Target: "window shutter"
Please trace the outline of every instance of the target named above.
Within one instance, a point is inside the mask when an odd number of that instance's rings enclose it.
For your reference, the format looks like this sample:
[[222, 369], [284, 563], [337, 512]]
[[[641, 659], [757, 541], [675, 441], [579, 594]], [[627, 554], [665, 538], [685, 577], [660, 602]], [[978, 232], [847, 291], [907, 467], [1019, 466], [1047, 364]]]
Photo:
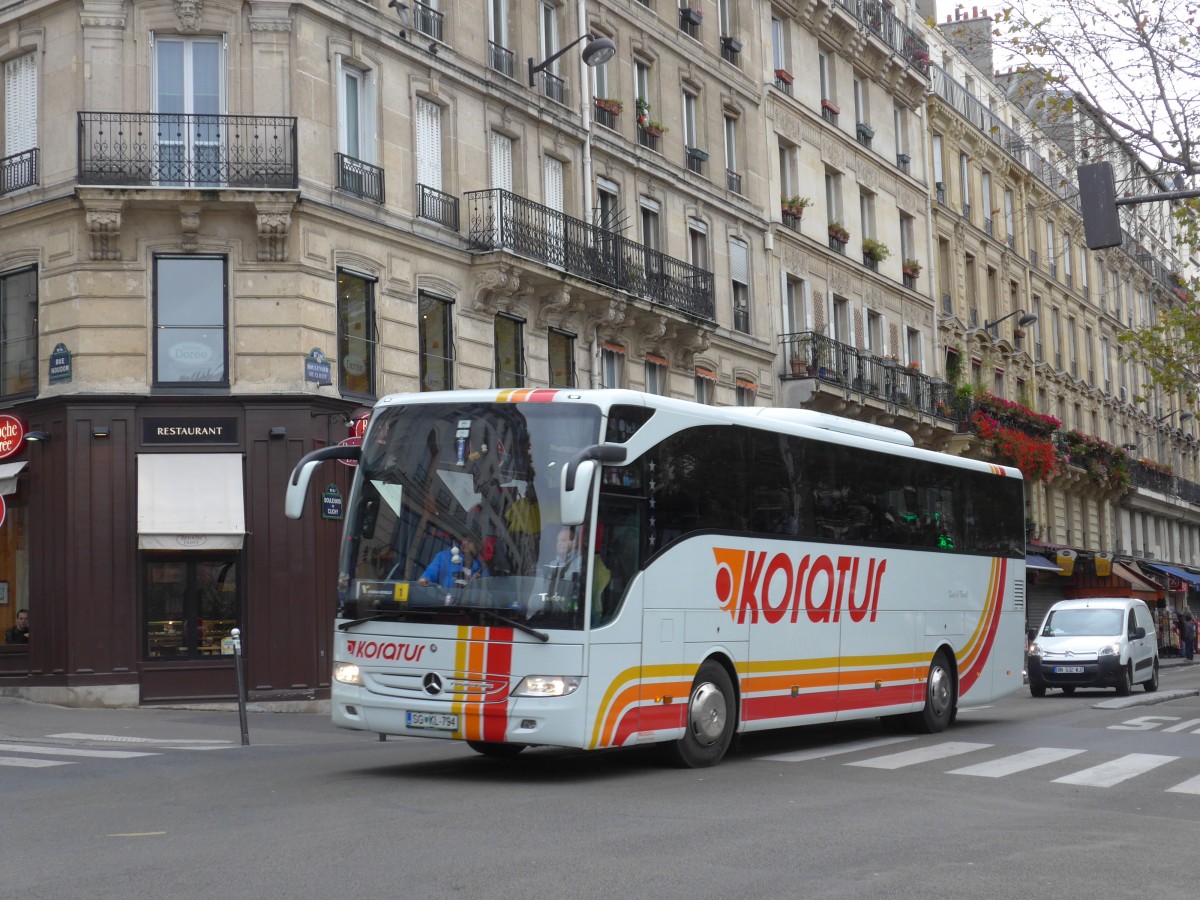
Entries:
[[419, 183], [440, 191], [442, 186], [441, 108], [436, 104], [418, 97], [416, 104], [417, 152], [417, 179]]
[[37, 81], [36, 54], [30, 53], [8, 61], [5, 65], [5, 133], [6, 137], [5, 156], [9, 156], [35, 148], [37, 144]]
[[491, 173], [492, 187], [511, 191], [513, 182], [512, 171], [512, 139], [493, 131], [491, 135]]
[[547, 156], [544, 161], [545, 195], [545, 202], [547, 207], [558, 212], [562, 212], [564, 200], [563, 187], [563, 164], [560, 160]]
[[748, 247], [746, 243], [737, 239], [730, 239], [729, 244], [730, 268], [732, 282], [749, 285], [749, 270]]

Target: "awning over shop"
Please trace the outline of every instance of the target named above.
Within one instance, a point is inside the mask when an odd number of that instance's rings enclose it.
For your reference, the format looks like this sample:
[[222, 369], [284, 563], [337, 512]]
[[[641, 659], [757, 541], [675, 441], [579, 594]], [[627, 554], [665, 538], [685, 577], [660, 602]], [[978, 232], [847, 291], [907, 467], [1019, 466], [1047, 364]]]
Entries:
[[1133, 590], [1142, 591], [1157, 592], [1159, 587], [1145, 580], [1140, 573], [1134, 571], [1129, 564], [1117, 562], [1113, 564], [1113, 574], [1130, 584]]
[[138, 522], [139, 548], [149, 550], [209, 550], [240, 549], [246, 536], [243, 493], [243, 462], [241, 454], [206, 453], [202, 454], [138, 454]]
[[1145, 565], [1151, 568], [1167, 574], [1182, 580], [1190, 585], [1193, 589], [1200, 589], [1200, 576], [1177, 567], [1162, 564], [1146, 562]]
[[1043, 556], [1037, 554], [1027, 553], [1025, 558], [1026, 568], [1031, 569], [1050, 571], [1057, 573], [1061, 572], [1060, 566]]
[[17, 477], [27, 464], [26, 460], [16, 462], [0, 464], [0, 496], [7, 496], [16, 492], [17, 488]]

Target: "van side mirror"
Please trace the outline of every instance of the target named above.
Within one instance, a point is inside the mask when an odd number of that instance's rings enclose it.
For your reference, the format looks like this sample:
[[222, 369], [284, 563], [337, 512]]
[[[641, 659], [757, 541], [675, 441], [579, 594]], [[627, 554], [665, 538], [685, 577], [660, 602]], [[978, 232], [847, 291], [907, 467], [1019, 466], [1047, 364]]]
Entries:
[[1142, 626], [1137, 626], [1134, 635], [1135, 639], [1144, 639], [1147, 633], [1145, 628]]

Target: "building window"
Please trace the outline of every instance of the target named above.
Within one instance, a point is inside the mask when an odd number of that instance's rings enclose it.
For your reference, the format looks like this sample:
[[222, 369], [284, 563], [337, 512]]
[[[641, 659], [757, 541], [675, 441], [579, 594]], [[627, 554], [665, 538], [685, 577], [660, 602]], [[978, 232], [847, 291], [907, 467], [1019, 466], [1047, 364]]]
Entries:
[[732, 237], [729, 241], [729, 251], [734, 330], [744, 333], [750, 333], [749, 308], [749, 251], [747, 242]]
[[737, 132], [738, 121], [736, 117], [727, 113], [724, 117], [724, 139], [726, 160], [727, 188], [736, 193], [742, 193], [741, 177], [738, 171]]
[[423, 98], [417, 98], [415, 102], [416, 136], [416, 171], [418, 183], [441, 192], [443, 185], [443, 159], [441, 119], [442, 109], [436, 104]]
[[339, 55], [337, 59], [338, 65], [339, 99], [338, 124], [339, 151], [349, 157], [371, 163], [375, 162], [373, 112], [374, 78], [372, 74], [346, 64]]
[[668, 362], [665, 358], [647, 356], [645, 362], [645, 389], [648, 394], [667, 395]]
[[625, 355], [624, 348], [618, 345], [605, 344], [601, 351], [601, 386], [605, 388], [619, 388], [624, 387], [624, 373]]
[[524, 321], [505, 315], [496, 315], [494, 322], [494, 383], [498, 389], [523, 388], [525, 379], [525, 368], [523, 338]]
[[568, 333], [551, 329], [548, 334], [549, 388], [571, 388], [576, 386], [576, 377], [574, 361], [575, 336]]
[[0, 394], [4, 398], [34, 393], [37, 388], [37, 312], [38, 308], [37, 271], [34, 266], [0, 275], [0, 323], [2, 323], [4, 340], [0, 342]]
[[876, 356], [883, 356], [886, 350], [884, 343], [884, 318], [879, 312], [867, 309], [866, 347]]
[[224, 256], [164, 256], [155, 256], [155, 383], [159, 385], [226, 386], [228, 382], [226, 365], [227, 263]]
[[906, 327], [906, 351], [908, 364], [917, 368], [921, 368], [923, 364], [922, 344], [920, 331], [914, 328]]
[[[4, 65], [4, 157], [13, 157], [38, 147], [37, 125], [38, 121], [37, 72], [37, 54], [28, 53], [6, 61]], [[4, 182], [0, 182], [0, 195], [10, 188], [6, 172]]]
[[785, 281], [783, 291], [783, 311], [784, 331], [788, 334], [794, 334], [809, 329], [807, 283], [803, 280], [788, 276]]
[[435, 391], [452, 389], [453, 385], [452, 301], [422, 292], [418, 297], [420, 371], [420, 385], [422, 391]]
[[153, 660], [171, 660], [222, 657], [222, 640], [228, 636], [233, 628], [241, 627], [241, 601], [236, 554], [207, 554], [192, 553], [185, 556], [148, 556], [143, 560], [145, 658]]
[[688, 219], [688, 226], [689, 250], [690, 261], [692, 265], [701, 270], [709, 271], [707, 237], [707, 226], [698, 219]]
[[223, 182], [221, 121], [215, 117], [225, 113], [224, 94], [224, 62], [221, 42], [216, 39], [154, 35], [154, 112], [160, 114], [200, 115], [189, 128], [170, 127], [156, 140], [160, 178], [166, 184], [219, 184]]
[[756, 398], [756, 386], [742, 379], [737, 379], [735, 386], [735, 405], [742, 407], [754, 407]]
[[694, 398], [697, 403], [712, 405], [714, 401], [716, 377], [714, 372], [697, 367], [694, 377]]
[[698, 140], [698, 99], [696, 94], [690, 91], [684, 91], [682, 101], [684, 142], [687, 148], [697, 148], [701, 146]]
[[374, 280], [339, 268], [338, 273], [338, 367], [340, 389], [343, 393], [374, 397], [375, 348], [374, 323]]
[[850, 327], [851, 316], [849, 300], [834, 295], [831, 322], [833, 339], [843, 343], [849, 345], [852, 337]]
[[648, 250], [660, 250], [660, 206], [658, 202], [646, 197], [640, 198], [641, 230], [642, 243]]

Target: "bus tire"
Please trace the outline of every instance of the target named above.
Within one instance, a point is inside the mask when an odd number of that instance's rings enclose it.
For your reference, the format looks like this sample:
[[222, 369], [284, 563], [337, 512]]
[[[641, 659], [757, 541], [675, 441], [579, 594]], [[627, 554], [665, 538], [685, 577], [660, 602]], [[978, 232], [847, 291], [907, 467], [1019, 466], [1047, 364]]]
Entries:
[[512, 759], [522, 752], [526, 745], [509, 743], [468, 740], [467, 744], [474, 751], [486, 757], [494, 759]]
[[912, 714], [911, 722], [914, 730], [923, 733], [939, 733], [945, 730], [952, 720], [957, 704], [957, 686], [955, 674], [944, 651], [938, 651], [931, 664], [926, 684], [925, 704], [921, 712]]
[[732, 682], [726, 669], [717, 662], [708, 659], [700, 667], [694, 680], [687, 704], [684, 736], [677, 741], [666, 745], [665, 749], [669, 760], [678, 766], [690, 768], [708, 767], [716, 764], [723, 758], [731, 743], [737, 723], [737, 702]]

